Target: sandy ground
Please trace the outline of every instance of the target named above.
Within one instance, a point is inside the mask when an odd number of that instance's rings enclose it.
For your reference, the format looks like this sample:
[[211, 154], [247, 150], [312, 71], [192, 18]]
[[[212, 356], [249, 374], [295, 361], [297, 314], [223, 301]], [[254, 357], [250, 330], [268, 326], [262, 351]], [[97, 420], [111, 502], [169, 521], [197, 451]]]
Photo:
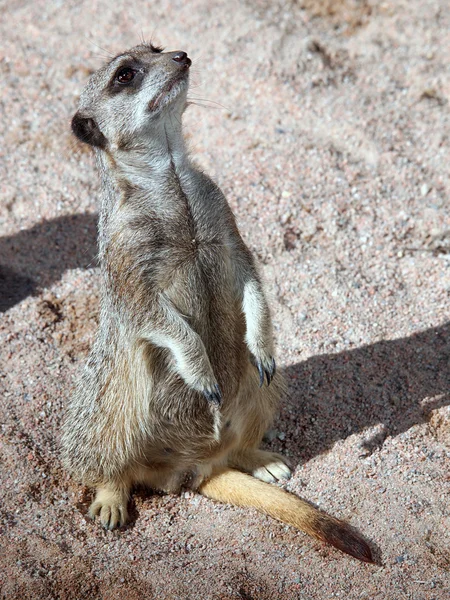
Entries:
[[[17, 0], [1, 3], [0, 35], [1, 113], [0, 302], [1, 407], [0, 595], [2, 599], [316, 599], [343, 598], [441, 600], [450, 595], [450, 364], [449, 66], [450, 6], [445, 0], [348, 0], [143, 2]], [[185, 120], [193, 154], [225, 190], [247, 242], [260, 259], [273, 309], [279, 363], [285, 367], [290, 388], [265, 447], [287, 454], [296, 471], [285, 487], [355, 525], [371, 542], [380, 565], [366, 566], [258, 513], [216, 504], [188, 491], [177, 498], [139, 490], [133, 495], [131, 524], [121, 532], [106, 532], [85, 517], [92, 491], [79, 487], [61, 468], [58, 449], [61, 420], [76, 375], [84, 361], [96, 327], [99, 279], [95, 261], [98, 182], [91, 155], [70, 137], [69, 122], [88, 74], [108, 56], [137, 43], [142, 35], [169, 48], [186, 50], [193, 61], [191, 101]]]

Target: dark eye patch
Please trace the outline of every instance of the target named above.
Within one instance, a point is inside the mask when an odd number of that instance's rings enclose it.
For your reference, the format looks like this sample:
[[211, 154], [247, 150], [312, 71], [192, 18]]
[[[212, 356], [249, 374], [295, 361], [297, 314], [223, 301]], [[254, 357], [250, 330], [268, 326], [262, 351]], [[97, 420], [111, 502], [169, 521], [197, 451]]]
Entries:
[[107, 91], [113, 95], [121, 92], [122, 91], [135, 91], [139, 88], [143, 78], [144, 70], [141, 64], [139, 64], [137, 60], [129, 60], [123, 62], [115, 71], [108, 85]]
[[152, 52], [155, 53], [162, 53], [164, 49], [163, 47], [157, 46], [154, 45], [150, 43], [149, 45]]

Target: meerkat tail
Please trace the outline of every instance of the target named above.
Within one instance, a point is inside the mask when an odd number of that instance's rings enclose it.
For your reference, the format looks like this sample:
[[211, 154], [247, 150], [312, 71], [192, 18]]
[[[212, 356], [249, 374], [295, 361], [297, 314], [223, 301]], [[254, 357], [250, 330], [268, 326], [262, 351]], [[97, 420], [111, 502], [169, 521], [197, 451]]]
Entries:
[[209, 498], [242, 507], [252, 507], [284, 523], [301, 530], [315, 538], [328, 543], [342, 551], [364, 562], [373, 563], [371, 551], [367, 544], [360, 536], [353, 532], [347, 524], [318, 510], [302, 499], [275, 486], [256, 479], [242, 472], [227, 468], [201, 484], [199, 488], [200, 493]]

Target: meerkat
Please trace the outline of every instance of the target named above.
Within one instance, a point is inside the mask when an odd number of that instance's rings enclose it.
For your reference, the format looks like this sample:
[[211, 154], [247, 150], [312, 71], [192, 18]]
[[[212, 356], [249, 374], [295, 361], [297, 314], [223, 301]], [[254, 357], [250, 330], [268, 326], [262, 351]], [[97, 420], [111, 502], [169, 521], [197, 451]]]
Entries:
[[99, 260], [102, 280], [99, 330], [68, 409], [63, 431], [63, 461], [75, 478], [98, 491], [88, 513], [110, 530], [124, 525], [128, 518], [127, 506], [133, 484], [176, 493], [189, 474], [192, 487], [208, 498], [244, 507], [253, 507], [334, 546], [363, 561], [372, 562], [370, 547], [350, 527], [271, 483], [290, 476], [290, 470], [283, 456], [258, 449], [264, 434], [271, 423], [283, 388], [282, 376], [276, 371], [270, 312], [253, 256], [243, 241], [226, 198], [216, 184], [193, 163], [187, 151], [182, 130], [182, 116], [187, 104], [190, 59], [184, 51], [168, 52], [149, 44], [141, 44], [118, 55], [92, 75], [80, 98], [79, 108], [72, 120], [72, 130], [79, 139], [93, 147], [101, 176], [102, 192], [99, 225]]

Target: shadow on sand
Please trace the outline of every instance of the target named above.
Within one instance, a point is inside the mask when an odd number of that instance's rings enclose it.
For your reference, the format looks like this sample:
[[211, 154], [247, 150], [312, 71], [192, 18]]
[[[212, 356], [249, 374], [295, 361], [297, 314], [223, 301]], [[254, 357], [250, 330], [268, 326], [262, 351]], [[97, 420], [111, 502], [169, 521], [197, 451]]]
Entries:
[[382, 341], [349, 351], [312, 357], [303, 362], [286, 367], [289, 390], [288, 396], [282, 404], [280, 418], [286, 429], [285, 447], [290, 451], [296, 463], [303, 462], [330, 449], [336, 441], [344, 439], [350, 435], [371, 428], [361, 448], [361, 454], [369, 454], [382, 445], [386, 437], [400, 434], [413, 426], [427, 421], [432, 410], [450, 404], [450, 321], [441, 326], [432, 328], [407, 337], [389, 341]]
[[42, 221], [30, 229], [21, 231], [11, 236], [0, 238], [0, 312], [4, 312], [28, 296], [33, 294], [41, 287], [46, 287], [59, 280], [65, 270], [77, 268], [91, 268], [96, 266], [97, 240], [97, 215], [85, 213], [65, 216], [49, 221]]

